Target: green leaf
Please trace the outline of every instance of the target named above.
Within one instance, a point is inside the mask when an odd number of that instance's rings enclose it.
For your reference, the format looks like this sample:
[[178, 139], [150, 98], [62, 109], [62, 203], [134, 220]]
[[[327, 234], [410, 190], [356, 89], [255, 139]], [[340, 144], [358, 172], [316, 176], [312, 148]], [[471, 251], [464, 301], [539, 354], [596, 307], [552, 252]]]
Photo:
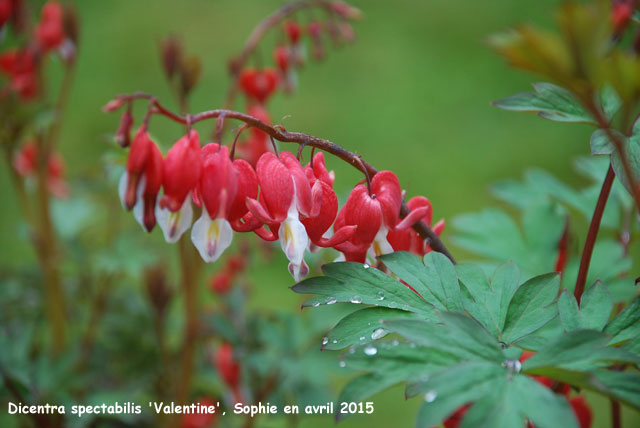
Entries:
[[350, 302], [356, 304], [362, 304], [406, 310], [428, 317], [432, 316], [435, 308], [402, 283], [391, 278], [375, 268], [369, 268], [362, 264], [349, 262], [341, 262], [328, 264], [323, 266], [324, 276], [308, 278], [293, 286], [292, 290], [298, 293], [312, 293], [322, 295], [306, 302], [303, 306], [318, 306], [322, 304], [330, 304], [338, 302]]
[[[479, 213], [466, 214], [455, 218], [453, 224], [458, 233], [454, 237], [454, 241], [459, 245], [480, 255], [485, 259], [494, 260], [501, 263], [510, 260], [516, 261], [527, 277], [543, 272], [552, 270], [555, 265], [558, 243], [564, 231], [566, 221], [565, 212], [557, 203], [550, 201], [548, 196], [542, 194], [541, 199], [532, 198], [534, 202], [523, 203], [522, 229], [515, 223], [512, 218], [502, 211], [494, 209], [485, 210]], [[528, 185], [526, 189], [521, 189], [524, 195], [532, 195]]]
[[628, 139], [624, 145], [624, 153], [625, 151], [627, 161], [631, 170], [631, 174], [635, 184], [635, 189], [631, 184], [627, 178], [624, 168], [622, 158], [618, 149], [611, 154], [611, 162], [617, 177], [632, 196], [637, 188], [640, 178], [640, 138], [636, 136], [636, 137]]
[[606, 285], [600, 281], [596, 281], [595, 284], [588, 288], [584, 293], [581, 299], [580, 310], [584, 322], [582, 326], [584, 328], [598, 330], [603, 330], [608, 321], [614, 306], [610, 293]]
[[593, 118], [582, 106], [576, 97], [568, 90], [559, 86], [549, 83], [534, 83], [533, 86], [536, 92], [530, 92], [520, 93], [494, 102], [493, 105], [506, 110], [516, 111], [537, 112], [539, 116], [550, 120], [562, 122], [595, 123]]
[[504, 330], [502, 335], [504, 342], [511, 343], [535, 331], [543, 326], [556, 316], [557, 312], [557, 305], [551, 305], [557, 294], [560, 281], [560, 277], [556, 272], [538, 276], [531, 279], [518, 288], [509, 305]]
[[401, 342], [396, 340], [374, 343], [351, 348], [343, 357], [347, 368], [369, 372], [402, 372], [405, 379], [412, 379], [418, 374], [430, 373], [456, 363], [459, 361], [456, 356], [442, 350], [432, 349], [427, 350], [413, 343]]
[[[346, 316], [331, 330], [326, 339], [323, 349], [332, 350], [342, 349], [357, 344], [364, 344], [379, 339], [389, 332], [381, 321], [398, 319], [417, 318], [416, 314], [400, 310], [378, 307], [367, 307], [369, 308], [360, 309]], [[437, 319], [434, 315], [433, 320]]]
[[346, 402], [352, 402], [359, 403], [391, 386], [404, 380], [404, 376], [397, 372], [382, 372], [380, 373], [368, 373], [354, 378], [347, 383], [340, 393], [337, 401], [338, 405], [335, 411], [335, 418], [336, 422], [344, 419], [351, 414], [340, 412], [339, 403]]
[[613, 336], [611, 340], [611, 344], [617, 344], [633, 338], [640, 334], [640, 312], [640, 297], [637, 297], [628, 305], [614, 318], [608, 323], [604, 329], [605, 332]]
[[634, 407], [640, 410], [640, 373], [621, 372], [612, 370], [574, 371], [550, 367], [543, 369], [536, 369], [536, 374], [548, 377], [555, 380], [600, 393]]
[[476, 265], [468, 264], [460, 264], [456, 266], [456, 270], [461, 287], [464, 308], [471, 316], [477, 320], [496, 338], [502, 329], [498, 320], [500, 316], [498, 304], [498, 310], [496, 310], [496, 301], [493, 289], [483, 270]]
[[602, 282], [596, 280], [596, 283], [585, 291], [582, 297], [580, 307], [578, 307], [574, 294], [565, 289], [559, 299], [558, 304], [559, 314], [565, 330], [567, 331], [579, 329], [591, 329], [599, 331], [603, 329], [609, 319], [613, 306], [613, 302], [608, 289]]
[[530, 419], [537, 428], [574, 427], [579, 427], [573, 412], [566, 399], [562, 396], [554, 393], [549, 389], [527, 376], [520, 375], [514, 377], [511, 398], [512, 405], [520, 410], [520, 412]]
[[[593, 132], [590, 139], [590, 143], [591, 151], [592, 155], [609, 155], [615, 151], [615, 146], [605, 129], [598, 129]], [[621, 133], [615, 129], [611, 129], [611, 132], [615, 133], [622, 140], [628, 139]]]
[[616, 362], [623, 362], [637, 364], [640, 360], [640, 356], [631, 353], [619, 348], [607, 347], [611, 337], [605, 333], [592, 330], [573, 330], [562, 335], [547, 344], [523, 364], [523, 372], [534, 375], [549, 375], [545, 368], [559, 368], [571, 371], [583, 371], [590, 370]]
[[415, 256], [406, 252], [397, 252], [379, 257], [384, 264], [395, 274], [414, 288], [428, 302], [440, 310], [462, 311], [462, 305], [459, 286], [454, 266], [450, 260], [442, 254], [437, 252], [431, 252], [425, 256], [424, 264]]
[[425, 347], [450, 353], [460, 359], [479, 359], [497, 362], [504, 360], [504, 356], [496, 340], [474, 320], [461, 314], [451, 313], [440, 314], [445, 324], [438, 324], [430, 322], [417, 320], [395, 320], [384, 322], [389, 329], [414, 342]]
[[489, 334], [477, 321], [463, 314], [451, 312], [441, 313], [440, 316], [444, 322], [444, 327], [448, 329], [453, 337], [459, 342], [459, 347], [466, 348], [469, 352], [476, 353], [483, 358], [499, 362], [504, 359], [504, 355], [496, 339]]
[[517, 265], [512, 262], [507, 262], [497, 268], [492, 278], [492, 288], [496, 291], [495, 302], [493, 303], [494, 309], [498, 309], [498, 327], [503, 331], [507, 321], [510, 305], [518, 290], [522, 286], [519, 285], [521, 274]]
[[470, 402], [476, 401], [492, 391], [494, 382], [497, 378], [506, 377], [506, 370], [498, 365], [486, 362], [475, 361], [463, 363], [449, 368], [433, 375], [425, 381], [411, 385], [406, 392], [407, 396], [422, 395], [425, 402], [419, 411], [417, 423], [417, 427], [430, 427], [438, 425], [447, 417], [461, 406]]
[[578, 427], [577, 421], [566, 399], [526, 376], [516, 375], [511, 378], [503, 377], [495, 380], [492, 384], [493, 388], [484, 396], [475, 402], [464, 417], [461, 428], [509, 428], [524, 425], [524, 420], [529, 419], [538, 427], [542, 428], [569, 427]]
[[610, 85], [605, 85], [601, 91], [600, 96], [601, 105], [607, 119], [610, 122], [622, 105], [622, 100], [618, 95], [615, 89]]
[[[640, 410], [640, 374], [636, 373], [622, 372], [607, 370], [599, 370], [594, 373], [596, 389], [597, 390], [620, 400]], [[598, 383], [603, 386], [599, 387]]]
[[575, 298], [572, 293], [565, 289], [558, 300], [558, 311], [564, 330], [569, 331], [575, 330], [583, 328], [584, 320], [583, 320]]

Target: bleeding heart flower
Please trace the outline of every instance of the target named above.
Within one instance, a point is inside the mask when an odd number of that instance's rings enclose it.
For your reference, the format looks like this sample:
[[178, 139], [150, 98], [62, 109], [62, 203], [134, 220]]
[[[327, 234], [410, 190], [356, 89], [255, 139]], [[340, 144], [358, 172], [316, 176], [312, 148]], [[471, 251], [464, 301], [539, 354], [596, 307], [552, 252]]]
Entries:
[[125, 171], [120, 180], [119, 193], [123, 206], [128, 210], [133, 209], [134, 216], [140, 225], [149, 232], [155, 227], [156, 221], [155, 211], [157, 198], [162, 182], [162, 166], [163, 160], [161, 151], [149, 136], [146, 128], [143, 124], [138, 130], [131, 145]]
[[309, 165], [305, 166], [305, 172], [313, 189], [319, 185], [322, 191], [321, 206], [318, 216], [312, 217], [308, 217], [301, 220], [312, 243], [319, 247], [332, 247], [342, 243], [352, 238], [357, 226], [344, 226], [336, 230], [332, 237], [325, 237], [328, 231], [334, 222], [338, 211], [338, 200], [336, 195], [331, 186], [333, 182], [332, 173], [329, 173], [324, 165], [324, 159], [323, 155], [320, 151], [314, 157], [311, 163], [315, 166], [320, 175], [330, 182], [328, 183], [317, 177]]
[[398, 179], [392, 171], [381, 171], [374, 176], [371, 182], [371, 195], [365, 185], [361, 184], [357, 185], [350, 194], [346, 203], [338, 215], [334, 227], [339, 229], [350, 224], [358, 227], [350, 240], [334, 247], [344, 253], [345, 260], [365, 263], [367, 253], [370, 249], [374, 257], [394, 251], [387, 240], [387, 233], [392, 230], [404, 230], [412, 226], [428, 212], [424, 206], [414, 210], [398, 224], [400, 210], [402, 203], [402, 193]]
[[[68, 187], [64, 179], [65, 173], [65, 165], [62, 156], [56, 152], [52, 152], [47, 159], [47, 168], [46, 183], [48, 191], [53, 195], [60, 198], [68, 197]], [[25, 178], [31, 178], [35, 173], [37, 168], [38, 158], [38, 148], [35, 142], [31, 141], [22, 146], [22, 147], [15, 155], [13, 159], [13, 166], [18, 174]]]
[[258, 194], [258, 184], [256, 175], [251, 166], [244, 160], [231, 161], [227, 147], [221, 147], [217, 144], [212, 143], [205, 146], [202, 150], [202, 173], [197, 187], [196, 198], [203, 206], [202, 216], [193, 225], [191, 236], [194, 244], [206, 262], [212, 262], [218, 259], [231, 243], [234, 229], [240, 231], [248, 231], [261, 227], [261, 223], [248, 213], [245, 202], [246, 198], [256, 198]]
[[41, 19], [35, 30], [36, 38], [39, 44], [44, 51], [47, 51], [56, 48], [61, 45], [65, 37], [63, 19], [63, 10], [61, 4], [55, 1], [48, 1], [43, 7], [41, 13]]
[[633, 14], [635, 2], [623, 0], [614, 2], [612, 10], [612, 15], [611, 17], [613, 26], [615, 31], [618, 32], [622, 31], [627, 25], [630, 21]]
[[290, 64], [291, 57], [290, 59], [291, 54], [289, 49], [285, 46], [278, 46], [274, 51], [274, 60], [279, 69], [283, 76], [286, 76], [289, 70], [291, 63]]
[[287, 21], [284, 25], [284, 29], [289, 39], [290, 43], [294, 45], [298, 43], [302, 34], [302, 29], [300, 25], [295, 21]]
[[578, 421], [581, 428], [589, 428], [592, 426], [592, 422], [593, 418], [591, 409], [589, 405], [585, 400], [583, 396], [577, 396], [570, 399], [569, 403]]
[[[391, 245], [394, 251], [408, 251], [419, 256], [423, 256], [432, 250], [417, 232], [410, 228], [400, 230], [397, 228], [394, 230], [390, 230], [387, 236], [387, 240]], [[407, 205], [411, 211], [419, 209], [424, 209], [425, 213], [419, 220], [431, 227], [432, 219], [432, 204], [426, 197], [420, 196], [411, 198], [408, 202]], [[445, 228], [445, 221], [441, 220], [433, 227], [433, 231], [439, 236]]]
[[162, 174], [162, 185], [164, 194], [156, 208], [156, 216], [164, 234], [165, 240], [172, 243], [177, 241], [190, 226], [193, 216], [193, 210], [189, 196], [199, 182], [201, 170], [200, 145], [198, 133], [192, 129], [188, 134], [177, 141], [169, 151], [163, 163]]
[[462, 422], [465, 415], [469, 409], [471, 405], [467, 404], [459, 408], [445, 420], [443, 422], [444, 428], [458, 428]]
[[323, 30], [323, 26], [321, 22], [317, 21], [314, 21], [308, 24], [308, 32], [310, 36], [312, 43], [313, 48], [312, 53], [313, 57], [317, 60], [322, 60], [326, 56], [326, 52], [322, 36]]
[[[216, 420], [216, 413], [185, 413], [182, 417], [181, 428], [208, 428], [214, 425]], [[204, 407], [208, 407], [213, 406], [217, 408], [217, 404], [212, 400], [208, 398], [199, 398], [197, 402]]]
[[241, 72], [239, 79], [240, 85], [247, 96], [256, 99], [259, 103], [263, 104], [273, 93], [277, 89], [279, 81], [278, 74], [276, 70], [272, 68], [265, 68], [260, 71], [253, 68], [247, 68]]
[[313, 157], [310, 163], [305, 166], [305, 172], [310, 180], [317, 178], [327, 184], [332, 188], [335, 181], [335, 171], [328, 171], [325, 164], [325, 160], [323, 152], [317, 152]]
[[236, 401], [241, 401], [240, 386], [240, 380], [241, 368], [239, 363], [234, 358], [232, 345], [226, 343], [222, 343], [215, 353], [214, 358], [214, 365], [220, 377], [233, 392]]
[[7, 22], [8, 22], [11, 17], [13, 13], [13, 0], [0, 0], [0, 29]]
[[20, 95], [23, 100], [29, 100], [36, 96], [38, 92], [38, 83], [36, 53], [31, 49], [20, 50], [14, 49], [6, 52], [0, 56], [0, 70], [10, 77], [9, 88], [14, 92]]
[[256, 230], [257, 234], [264, 239], [269, 240], [280, 239], [282, 249], [290, 262], [289, 267], [290, 273], [298, 281], [308, 274], [308, 267], [304, 260], [304, 254], [309, 244], [309, 238], [301, 219], [317, 217], [320, 212], [323, 191], [319, 180], [312, 188], [301, 165], [291, 152], [282, 152], [279, 157], [272, 153], [264, 153], [258, 162], [256, 170], [260, 186], [260, 203], [254, 198], [247, 199], [247, 206], [256, 218], [268, 225], [271, 231], [266, 231], [264, 227]]

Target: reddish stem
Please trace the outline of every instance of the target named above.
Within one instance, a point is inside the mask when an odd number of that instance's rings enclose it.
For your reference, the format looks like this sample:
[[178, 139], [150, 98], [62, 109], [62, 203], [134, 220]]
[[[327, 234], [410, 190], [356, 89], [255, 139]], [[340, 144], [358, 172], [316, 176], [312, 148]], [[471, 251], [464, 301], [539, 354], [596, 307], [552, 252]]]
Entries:
[[612, 165], [610, 165], [606, 174], [590, 224], [581, 259], [578, 275], [574, 292], [574, 295], [579, 305], [585, 286], [589, 267], [598, 232], [605, 207], [611, 190], [615, 175]]
[[621, 413], [620, 404], [619, 402], [612, 399], [610, 402], [611, 404], [611, 417], [612, 425], [611, 423], [612, 428], [621, 428]]

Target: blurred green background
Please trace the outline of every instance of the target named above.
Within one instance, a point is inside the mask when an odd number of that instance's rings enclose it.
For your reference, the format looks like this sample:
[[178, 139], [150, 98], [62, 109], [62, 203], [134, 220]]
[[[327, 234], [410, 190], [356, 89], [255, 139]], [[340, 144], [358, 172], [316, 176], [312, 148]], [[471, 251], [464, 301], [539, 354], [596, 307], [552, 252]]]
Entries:
[[[432, 200], [436, 219], [447, 218], [495, 204], [488, 191], [489, 185], [504, 178], [519, 178], [526, 167], [539, 166], [570, 183], [581, 182], [570, 167], [572, 157], [588, 154], [589, 126], [565, 126], [526, 115], [502, 111], [490, 106], [492, 100], [529, 89], [534, 78], [510, 69], [485, 44], [486, 36], [522, 22], [550, 23], [557, 0], [460, 2], [445, 0], [356, 0], [352, 3], [364, 12], [364, 19], [354, 25], [358, 38], [355, 44], [330, 50], [326, 62], [309, 64], [299, 73], [299, 90], [292, 96], [277, 95], [270, 108], [274, 122], [287, 115], [286, 128], [323, 137], [361, 154], [376, 167], [395, 171], [410, 195], [424, 194]], [[170, 33], [182, 37], [188, 53], [200, 55], [205, 71], [191, 101], [191, 112], [220, 107], [228, 85], [227, 60], [240, 50], [249, 32], [259, 20], [283, 4], [283, 0], [161, 0], [147, 1], [113, 0], [100, 2], [75, 1], [81, 21], [81, 35], [76, 78], [61, 136], [61, 151], [67, 163], [69, 179], [74, 186], [83, 186], [90, 180], [104, 180], [103, 159], [110, 146], [108, 141], [117, 126], [118, 116], [103, 114], [99, 109], [116, 94], [140, 90], [155, 94], [165, 103], [174, 106], [159, 63], [158, 41]], [[2, 266], [16, 268], [32, 264], [35, 255], [18, 226], [20, 217], [5, 167], [0, 175], [3, 206], [0, 216]], [[301, 299], [287, 288], [291, 283], [283, 256], [278, 253], [279, 262], [261, 265], [254, 270], [254, 306], [298, 312]], [[341, 423], [344, 428], [362, 426], [413, 426], [418, 401], [405, 403], [401, 388], [395, 388], [377, 396], [375, 417], [356, 417]], [[345, 193], [360, 177], [354, 169], [330, 158], [327, 165], [337, 173], [336, 189]], [[167, 145], [179, 137], [183, 129], [160, 118], [152, 119], [152, 133]], [[116, 208], [119, 218], [149, 243], [149, 248], [162, 245], [159, 229], [150, 237], [143, 236], [130, 214]], [[330, 419], [318, 417], [302, 422], [302, 426], [327, 426]], [[268, 39], [261, 51], [264, 61], [270, 61], [274, 40]], [[604, 426], [609, 417], [604, 410], [593, 426]], [[119, 206], [115, 185], [110, 196], [114, 206]], [[59, 74], [59, 63], [51, 65]]]

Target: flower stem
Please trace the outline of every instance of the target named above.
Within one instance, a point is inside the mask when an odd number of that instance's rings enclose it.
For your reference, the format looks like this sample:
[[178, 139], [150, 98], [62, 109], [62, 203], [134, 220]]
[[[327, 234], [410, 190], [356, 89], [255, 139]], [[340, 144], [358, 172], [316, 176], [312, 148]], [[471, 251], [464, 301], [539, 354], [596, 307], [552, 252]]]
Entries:
[[621, 413], [620, 404], [619, 402], [612, 399], [610, 400], [611, 408], [611, 424], [612, 428], [621, 428]]
[[612, 165], [610, 165], [607, 171], [594, 211], [589, 228], [582, 255], [576, 284], [574, 291], [574, 295], [579, 305], [585, 286], [589, 267], [593, 251], [606, 203], [611, 190], [615, 175]]
[[181, 284], [184, 302], [185, 328], [180, 367], [179, 376], [176, 393], [176, 399], [179, 404], [186, 404], [188, 399], [191, 385], [191, 381], [193, 373], [196, 342], [198, 334], [198, 282], [200, 263], [194, 256], [193, 252], [187, 241], [187, 237], [183, 236], [178, 243], [181, 272]]

